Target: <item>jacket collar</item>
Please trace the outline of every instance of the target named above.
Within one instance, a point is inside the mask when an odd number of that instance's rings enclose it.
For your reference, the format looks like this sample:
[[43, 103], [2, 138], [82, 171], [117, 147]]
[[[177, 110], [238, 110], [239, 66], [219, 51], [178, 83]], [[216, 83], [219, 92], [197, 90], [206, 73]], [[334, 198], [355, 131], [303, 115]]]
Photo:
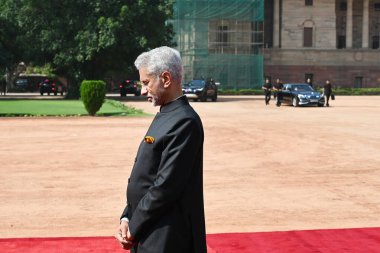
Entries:
[[175, 110], [180, 107], [189, 104], [187, 97], [184, 95], [171, 102], [160, 107], [160, 113], [166, 113]]

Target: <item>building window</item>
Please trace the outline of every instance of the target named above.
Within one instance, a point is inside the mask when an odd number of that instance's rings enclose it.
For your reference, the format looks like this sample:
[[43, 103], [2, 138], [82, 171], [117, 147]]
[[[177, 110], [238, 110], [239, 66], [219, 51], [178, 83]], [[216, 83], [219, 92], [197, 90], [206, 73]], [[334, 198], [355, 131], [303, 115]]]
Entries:
[[303, 46], [306, 47], [312, 47], [313, 45], [313, 28], [309, 27], [305, 27], [304, 30], [304, 37]]
[[264, 28], [262, 22], [257, 22], [234, 20], [210, 20], [209, 24], [208, 35], [209, 41], [208, 45], [210, 53], [215, 54], [260, 54], [260, 49], [263, 45], [263, 30]]
[[338, 39], [337, 44], [338, 42], [337, 47], [339, 49], [347, 48], [346, 47], [346, 36], [342, 35], [340, 36], [338, 36]]
[[221, 44], [219, 45], [226, 46], [227, 46], [228, 40], [228, 35], [227, 30], [228, 32], [228, 26], [220, 26], [218, 27], [217, 42]]
[[356, 76], [355, 79], [354, 88], [362, 88], [363, 82], [363, 77], [361, 76]]
[[347, 11], [347, 2], [344, 0], [345, 1], [341, 1], [339, 5], [339, 10], [342, 11]]
[[374, 49], [378, 49], [380, 45], [379, 46], [380, 42], [379, 44], [380, 41], [379, 40], [379, 36], [373, 36], [372, 39], [372, 48]]
[[374, 7], [375, 11], [380, 11], [380, 3], [374, 3]]
[[308, 6], [313, 6], [313, 0], [305, 0], [305, 5]]

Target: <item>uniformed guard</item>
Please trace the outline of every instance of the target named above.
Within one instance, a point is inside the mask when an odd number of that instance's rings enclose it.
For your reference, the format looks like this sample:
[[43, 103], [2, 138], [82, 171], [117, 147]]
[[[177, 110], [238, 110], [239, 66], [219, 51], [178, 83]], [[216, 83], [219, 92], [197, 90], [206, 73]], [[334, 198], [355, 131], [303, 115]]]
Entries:
[[270, 82], [269, 78], [266, 78], [265, 83], [262, 87], [263, 91], [264, 89], [265, 100], [265, 104], [268, 105], [269, 105], [269, 100], [270, 102], [271, 96], [272, 84]]
[[324, 87], [324, 95], [326, 98], [326, 106], [329, 107], [329, 100], [332, 94], [332, 86], [329, 80], [326, 80]]
[[282, 93], [281, 92], [283, 88], [283, 84], [279, 78], [277, 78], [273, 88], [274, 92], [273, 91], [273, 96], [276, 102], [276, 105], [279, 106], [281, 105], [281, 97]]

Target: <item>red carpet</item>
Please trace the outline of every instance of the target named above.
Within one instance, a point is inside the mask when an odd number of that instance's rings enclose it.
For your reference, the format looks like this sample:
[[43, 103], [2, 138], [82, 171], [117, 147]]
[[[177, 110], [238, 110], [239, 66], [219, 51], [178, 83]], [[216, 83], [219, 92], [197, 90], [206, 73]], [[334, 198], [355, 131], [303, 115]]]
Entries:
[[[312, 230], [302, 231], [276, 232], [242, 233], [220, 234], [212, 234], [207, 236], [208, 249], [208, 253], [311, 253], [380, 253], [380, 228], [363, 228], [361, 229]], [[121, 249], [116, 241], [113, 237], [66, 237], [64, 238], [29, 238], [7, 239], [0, 239], [0, 252], [4, 253], [110, 253], [126, 252]]]
[[246, 253], [332, 253], [380, 253], [380, 228], [363, 228], [361, 229], [347, 229], [325, 230], [312, 230], [300, 231], [278, 232], [245, 233], [225, 234], [207, 235], [207, 244], [215, 251], [210, 253], [229, 253], [233, 252]]

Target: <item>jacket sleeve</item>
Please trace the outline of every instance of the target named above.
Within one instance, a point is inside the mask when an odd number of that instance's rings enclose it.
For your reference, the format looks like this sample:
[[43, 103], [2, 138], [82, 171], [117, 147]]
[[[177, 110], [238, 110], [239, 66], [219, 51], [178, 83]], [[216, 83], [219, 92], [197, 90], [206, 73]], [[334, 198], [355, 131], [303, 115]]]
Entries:
[[195, 157], [194, 153], [201, 152], [203, 143], [203, 131], [199, 123], [194, 119], [190, 118], [178, 122], [170, 132], [165, 137], [165, 144], [158, 170], [154, 183], [140, 201], [137, 206], [129, 223], [129, 228], [133, 236], [138, 240], [141, 236], [165, 211], [172, 204], [178, 199], [188, 183], [191, 174], [191, 170], [195, 162]]
[[125, 209], [124, 209], [122, 214], [120, 218], [120, 219], [124, 218], [128, 218], [128, 205], [126, 205]]

